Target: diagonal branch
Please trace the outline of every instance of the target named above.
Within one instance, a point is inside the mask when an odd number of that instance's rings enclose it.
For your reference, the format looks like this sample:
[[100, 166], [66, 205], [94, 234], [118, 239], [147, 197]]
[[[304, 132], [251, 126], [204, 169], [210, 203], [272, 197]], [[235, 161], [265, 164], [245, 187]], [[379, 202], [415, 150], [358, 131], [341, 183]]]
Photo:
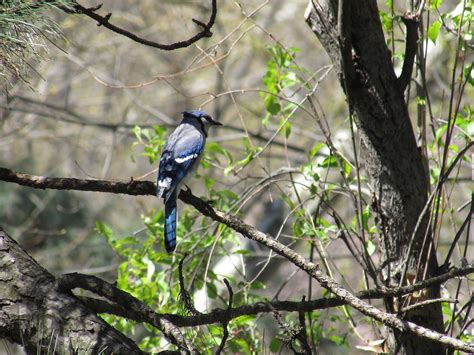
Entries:
[[[83, 302], [97, 313], [107, 313], [116, 315], [140, 322], [146, 322], [154, 326], [163, 318], [167, 319], [178, 327], [191, 327], [217, 323], [228, 322], [233, 319], [246, 315], [255, 315], [261, 313], [268, 313], [276, 311], [287, 312], [306, 312], [340, 306], [348, 303], [336, 298], [324, 298], [308, 301], [282, 301], [262, 302], [224, 309], [217, 308], [208, 313], [202, 313], [186, 316], [170, 314], [160, 314], [149, 310], [146, 306], [142, 307], [142, 302], [129, 294], [126, 299], [115, 298], [117, 303], [113, 304], [99, 299], [82, 297]], [[450, 279], [474, 273], [474, 264], [460, 268], [456, 268], [444, 274], [413, 285], [382, 290], [373, 289], [357, 292], [355, 296], [361, 299], [378, 299], [389, 296], [400, 296], [424, 289], [432, 285], [443, 283]], [[108, 295], [109, 293], [102, 292], [91, 286], [96, 282], [94, 276], [81, 275], [82, 279], [92, 278], [92, 281], [88, 282], [90, 291], [112, 300]], [[82, 286], [73, 282], [69, 282], [68, 289]], [[133, 304], [133, 306], [125, 308], [121, 306], [125, 300], [127, 304]]]
[[[450, 337], [408, 321], [403, 320], [392, 314], [384, 312], [364, 302], [321, 271], [318, 265], [308, 261], [293, 250], [252, 226], [245, 223], [237, 217], [215, 209], [210, 204], [195, 196], [188, 191], [181, 191], [179, 196], [181, 200], [193, 206], [204, 215], [227, 226], [247, 238], [266, 246], [289, 261], [315, 279], [325, 288], [337, 297], [365, 315], [381, 322], [391, 328], [403, 333], [410, 333], [420, 337], [427, 338], [452, 348], [469, 352], [474, 352], [474, 345], [470, 345], [458, 339]], [[130, 183], [99, 180], [88, 180], [61, 178], [53, 178], [15, 173], [8, 169], [0, 168], [0, 180], [43, 189], [47, 188], [81, 190], [100, 191], [131, 194], [132, 195], [154, 195], [157, 187], [151, 182], [137, 182], [132, 179]]]
[[64, 291], [71, 290], [78, 287], [95, 293], [119, 304], [126, 304], [128, 309], [134, 314], [144, 316], [150, 319], [155, 319], [153, 325], [159, 329], [162, 333], [183, 351], [193, 351], [192, 344], [187, 343], [179, 328], [164, 317], [154, 317], [156, 314], [150, 308], [140, 301], [126, 292], [119, 289], [113, 285], [101, 279], [94, 276], [83, 275], [76, 273], [72, 273], [63, 275], [57, 278], [58, 288]]

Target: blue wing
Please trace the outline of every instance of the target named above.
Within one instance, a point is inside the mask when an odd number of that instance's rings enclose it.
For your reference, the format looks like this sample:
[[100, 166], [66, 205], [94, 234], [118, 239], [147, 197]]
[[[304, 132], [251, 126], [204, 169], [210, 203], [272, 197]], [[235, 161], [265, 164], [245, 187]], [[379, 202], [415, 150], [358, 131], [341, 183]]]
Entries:
[[193, 140], [186, 137], [179, 139], [180, 137], [172, 144], [167, 144], [161, 158], [157, 182], [158, 187], [157, 194], [158, 197], [163, 197], [166, 203], [175, 189], [176, 189], [186, 176], [186, 175], [192, 171], [196, 162], [202, 153], [204, 148], [204, 139], [200, 136], [195, 135]]

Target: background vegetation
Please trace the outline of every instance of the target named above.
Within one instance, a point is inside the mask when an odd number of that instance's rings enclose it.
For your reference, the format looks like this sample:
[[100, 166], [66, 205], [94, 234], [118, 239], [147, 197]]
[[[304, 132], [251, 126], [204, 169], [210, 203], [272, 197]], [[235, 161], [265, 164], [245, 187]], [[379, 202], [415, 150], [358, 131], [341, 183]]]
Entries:
[[[211, 133], [197, 177], [189, 184], [194, 194], [212, 202], [214, 208], [240, 216], [246, 222], [275, 237], [315, 263], [347, 289], [357, 291], [374, 286], [347, 246], [347, 241], [376, 262], [380, 259], [379, 222], [374, 211], [358, 130], [349, 118], [346, 100], [333, 65], [303, 19], [307, 1], [266, 1], [220, 2], [211, 37], [203, 39], [186, 48], [168, 52], [142, 45], [100, 26], [86, 16], [67, 13], [56, 6], [69, 6], [67, 1], [42, 4], [26, 1], [6, 1], [0, 8], [0, 54], [3, 91], [0, 106], [0, 166], [37, 175], [120, 180], [154, 180], [163, 141], [179, 121], [181, 111], [202, 107], [225, 125]], [[228, 294], [223, 279], [228, 279], [233, 291], [233, 307], [265, 300], [308, 300], [326, 296], [328, 291], [283, 258], [183, 204], [180, 208], [177, 252], [169, 256], [163, 248], [163, 205], [157, 198], [83, 192], [30, 189], [6, 183], [0, 183], [0, 225], [44, 267], [55, 275], [74, 271], [98, 276], [114, 283], [161, 313], [188, 314], [193, 312], [180, 301], [179, 262], [183, 260], [183, 280], [197, 310], [203, 312], [228, 305]], [[472, 1], [428, 1], [423, 8], [419, 53], [407, 97], [412, 122], [433, 190], [445, 170], [463, 148], [472, 143], [474, 82], [472, 67]], [[225, 350], [233, 353], [305, 351], [305, 342], [322, 353], [356, 353], [362, 349], [376, 352], [385, 349], [378, 323], [346, 306], [306, 313], [305, 341], [298, 338], [301, 322], [296, 313], [280, 312], [243, 316], [230, 322]], [[207, 23], [211, 2], [195, 1], [118, 1], [105, 2], [100, 14], [112, 13], [111, 22], [143, 38], [170, 44], [191, 37], [202, 28], [191, 21], [192, 17]], [[441, 262], [452, 248], [450, 264], [460, 266], [472, 261], [468, 228], [460, 229], [472, 212], [471, 155], [465, 153], [450, 175], [433, 207], [435, 247]], [[449, 335], [472, 342], [471, 283], [452, 280], [442, 289], [444, 322]], [[402, 15], [422, 5], [396, 1], [379, 1], [380, 15], [396, 72], [400, 74], [406, 48]], [[104, 319], [137, 342], [142, 350], [152, 352], [173, 348], [155, 327], [104, 314]], [[224, 335], [222, 324], [185, 328], [185, 335], [203, 353], [218, 348]], [[92, 0], [85, 7], [97, 6]]]

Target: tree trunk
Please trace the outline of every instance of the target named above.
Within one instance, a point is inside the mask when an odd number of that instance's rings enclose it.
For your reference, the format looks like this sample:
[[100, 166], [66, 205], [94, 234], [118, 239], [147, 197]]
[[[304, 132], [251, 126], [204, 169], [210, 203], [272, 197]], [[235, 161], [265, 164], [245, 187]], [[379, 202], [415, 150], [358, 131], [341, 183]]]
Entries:
[[[322, 44], [334, 64], [351, 107], [356, 115], [356, 122], [364, 148], [365, 164], [373, 197], [373, 209], [377, 216], [380, 229], [380, 241], [383, 282], [387, 285], [398, 286], [402, 276], [412, 234], [427, 200], [429, 190], [427, 173], [424, 168], [421, 154], [417, 146], [407, 107], [403, 95], [403, 86], [395, 74], [380, 22], [376, 0], [346, 1], [339, 17], [343, 23], [338, 23], [338, 0], [310, 1], [305, 14], [305, 19]], [[429, 238], [423, 245], [428, 226], [428, 220], [424, 217], [415, 235], [406, 275], [402, 282], [406, 284], [417, 275], [419, 281], [422, 277], [424, 265], [428, 264], [426, 277], [433, 276], [438, 272], [435, 252], [428, 252]], [[440, 345], [421, 338], [392, 334], [387, 338], [391, 353], [408, 354], [440, 354], [445, 351]], [[404, 318], [439, 332], [443, 332], [443, 321], [440, 303], [436, 303], [404, 314]], [[387, 300], [388, 311], [394, 312], [400, 307], [395, 300]], [[439, 287], [434, 287], [423, 299], [439, 297]], [[420, 271], [415, 265], [421, 260]]]
[[63, 292], [57, 288], [55, 278], [38, 264], [12, 239], [0, 228], [0, 336], [4, 337], [23, 346], [28, 353], [57, 354], [142, 354], [139, 348], [129, 339], [117, 331], [88, 309], [72, 294]]

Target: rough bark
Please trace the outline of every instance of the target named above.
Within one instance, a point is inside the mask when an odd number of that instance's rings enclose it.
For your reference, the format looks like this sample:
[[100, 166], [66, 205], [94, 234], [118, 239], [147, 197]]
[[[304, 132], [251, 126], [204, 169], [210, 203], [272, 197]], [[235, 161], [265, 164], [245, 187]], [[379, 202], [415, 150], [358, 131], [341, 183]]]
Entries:
[[[404, 84], [396, 76], [392, 65], [390, 52], [386, 45], [376, 1], [371, 0], [345, 1], [343, 9], [350, 12], [338, 17], [338, 0], [325, 0], [321, 1], [309, 1], [305, 19], [324, 47], [335, 66], [351, 107], [356, 115], [356, 122], [364, 148], [365, 162], [374, 201], [373, 207], [378, 217], [381, 233], [380, 240], [383, 282], [388, 286], [398, 285], [402, 277], [411, 239], [421, 213], [428, 199], [427, 177], [416, 142], [407, 107], [403, 95]], [[421, 278], [423, 270], [416, 270], [416, 264], [421, 258], [421, 265], [428, 264], [427, 277], [434, 276], [437, 272], [436, 258], [433, 252], [427, 257], [428, 240], [423, 246], [428, 224], [427, 218], [422, 218], [415, 234], [407, 272], [408, 276], [416, 275]], [[444, 351], [440, 345], [418, 338], [393, 334], [389, 340], [391, 351], [403, 354], [439, 354]], [[419, 307], [415, 312], [405, 314], [405, 319], [443, 333], [442, 314], [440, 304]], [[434, 286], [426, 297], [439, 298], [439, 288]], [[388, 300], [388, 311], [397, 311], [396, 300]], [[409, 283], [406, 276], [402, 283]], [[346, 19], [347, 23], [337, 23]]]
[[135, 343], [114, 329], [86, 307], [83, 303], [71, 294], [59, 290], [56, 285], [55, 277], [40, 266], [12, 239], [0, 228], [0, 336], [8, 339], [23, 346], [28, 353], [61, 354], [110, 354], [114, 353], [143, 354]]

